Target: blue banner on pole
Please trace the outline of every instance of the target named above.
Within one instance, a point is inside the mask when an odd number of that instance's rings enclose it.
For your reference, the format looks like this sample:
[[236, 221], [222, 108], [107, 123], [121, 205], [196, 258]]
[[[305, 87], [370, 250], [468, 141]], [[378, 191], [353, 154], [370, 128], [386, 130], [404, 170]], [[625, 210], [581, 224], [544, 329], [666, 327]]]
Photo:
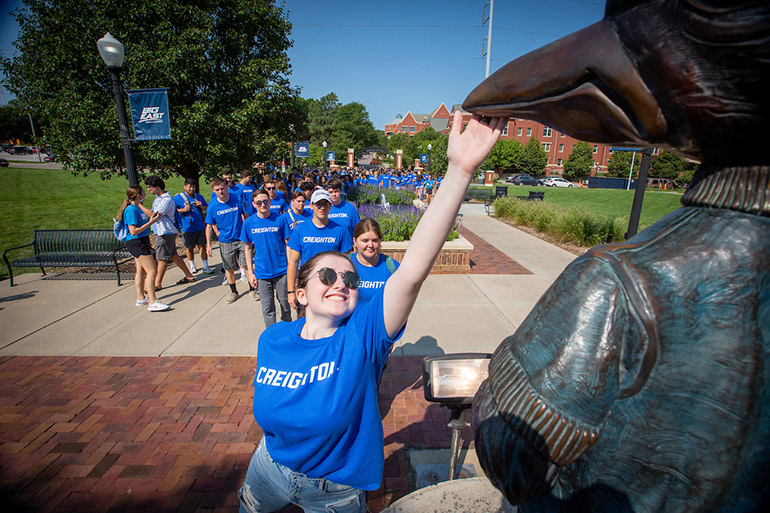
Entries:
[[420, 156], [420, 163], [423, 164], [427, 164], [429, 158], [427, 153], [421, 153]]
[[326, 154], [326, 160], [329, 161], [335, 161], [335, 152], [333, 151], [327, 151]]
[[171, 139], [170, 130], [169, 111], [167, 89], [158, 88], [127, 91], [134, 131], [135, 141]]
[[309, 141], [302, 141], [296, 143], [296, 157], [301, 158], [310, 158], [309, 144], [310, 145]]

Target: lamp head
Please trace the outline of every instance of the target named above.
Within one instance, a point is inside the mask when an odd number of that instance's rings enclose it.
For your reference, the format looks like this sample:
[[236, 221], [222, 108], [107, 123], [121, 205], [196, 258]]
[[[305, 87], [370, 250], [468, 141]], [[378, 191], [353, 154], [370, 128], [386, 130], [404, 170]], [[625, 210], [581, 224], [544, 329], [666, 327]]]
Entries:
[[108, 68], [122, 68], [125, 54], [124, 53], [124, 46], [108, 32], [106, 35], [97, 41], [97, 45], [100, 55]]

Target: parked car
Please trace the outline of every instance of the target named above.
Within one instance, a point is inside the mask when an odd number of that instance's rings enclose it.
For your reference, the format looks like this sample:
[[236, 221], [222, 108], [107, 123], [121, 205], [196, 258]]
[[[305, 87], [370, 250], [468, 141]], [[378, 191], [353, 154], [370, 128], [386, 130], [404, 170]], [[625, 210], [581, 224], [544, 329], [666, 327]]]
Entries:
[[32, 154], [32, 152], [28, 147], [24, 146], [14, 146], [8, 150], [8, 152], [15, 155], [19, 155]]
[[539, 186], [540, 182], [528, 174], [521, 174], [516, 176], [512, 183], [515, 185], [520, 185]]
[[42, 159], [46, 162], [55, 162], [57, 157], [57, 155], [55, 154], [48, 154]]
[[9, 165], [9, 164], [8, 160], [1, 158], [0, 159], [0, 167], [8, 167]]
[[547, 177], [543, 182], [545, 186], [552, 187], [573, 187], [572, 183], [561, 177]]

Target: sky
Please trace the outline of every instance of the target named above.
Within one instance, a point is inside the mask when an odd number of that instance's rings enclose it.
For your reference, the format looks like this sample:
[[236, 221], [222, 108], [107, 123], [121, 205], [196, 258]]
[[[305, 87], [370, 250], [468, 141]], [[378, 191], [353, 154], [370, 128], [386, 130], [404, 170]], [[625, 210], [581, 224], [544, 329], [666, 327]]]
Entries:
[[[414, 113], [428, 114], [444, 102], [450, 110], [453, 104], [460, 104], [474, 87], [485, 78], [486, 58], [482, 56], [484, 38], [488, 36], [488, 25], [482, 25], [483, 9], [488, 0], [285, 0], [284, 5], [292, 25], [293, 46], [288, 52], [292, 68], [290, 79], [305, 98], [319, 98], [333, 91], [342, 103], [358, 102], [364, 105], [375, 128], [381, 130], [399, 114]], [[494, 0], [490, 74], [517, 57], [600, 20], [604, 12], [604, 0]], [[21, 0], [0, 0], [0, 54], [11, 58], [15, 50], [11, 44], [18, 32], [15, 20], [7, 12], [21, 5]], [[10, 100], [8, 91], [3, 91], [4, 101]]]

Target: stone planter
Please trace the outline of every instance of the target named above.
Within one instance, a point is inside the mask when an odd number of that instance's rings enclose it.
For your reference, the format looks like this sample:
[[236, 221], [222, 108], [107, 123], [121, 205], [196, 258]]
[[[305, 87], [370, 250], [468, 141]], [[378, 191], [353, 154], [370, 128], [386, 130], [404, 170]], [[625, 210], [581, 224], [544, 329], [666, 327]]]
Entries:
[[[434, 263], [431, 273], [469, 272], [470, 268], [470, 254], [474, 247], [468, 240], [461, 236], [459, 238], [451, 241], [445, 242], [441, 250]], [[398, 242], [394, 242], [383, 242], [381, 246], [381, 252], [392, 257], [400, 263], [410, 241]]]

